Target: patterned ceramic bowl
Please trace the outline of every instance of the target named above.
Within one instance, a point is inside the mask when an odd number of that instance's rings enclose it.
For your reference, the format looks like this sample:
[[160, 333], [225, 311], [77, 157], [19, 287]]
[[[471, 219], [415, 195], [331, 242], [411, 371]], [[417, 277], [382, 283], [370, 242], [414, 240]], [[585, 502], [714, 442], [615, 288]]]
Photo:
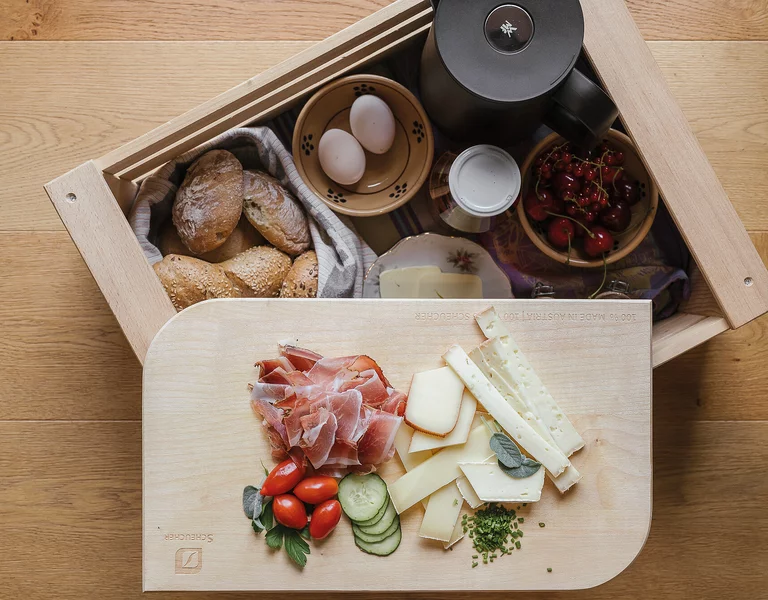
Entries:
[[[335, 211], [352, 216], [374, 216], [389, 212], [404, 204], [413, 197], [428, 177], [434, 153], [433, 133], [426, 114], [414, 95], [403, 86], [389, 79], [374, 75], [362, 74], [349, 76], [335, 81], [322, 88], [309, 100], [298, 117], [293, 138], [293, 156], [299, 174], [311, 190]], [[386, 102], [395, 117], [396, 131], [393, 145], [385, 154], [377, 155], [366, 151], [366, 170], [361, 180], [353, 185], [341, 185], [331, 180], [321, 169], [317, 151], [320, 138], [327, 129], [341, 129], [351, 133], [349, 121], [350, 107], [357, 97], [367, 94], [374, 94]]]

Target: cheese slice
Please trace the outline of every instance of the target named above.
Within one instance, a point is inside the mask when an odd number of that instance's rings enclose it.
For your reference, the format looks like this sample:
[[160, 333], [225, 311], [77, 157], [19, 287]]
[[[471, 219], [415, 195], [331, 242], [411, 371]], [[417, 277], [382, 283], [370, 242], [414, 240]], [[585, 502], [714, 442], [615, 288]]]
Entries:
[[460, 463], [460, 467], [479, 498], [485, 502], [535, 502], [540, 500], [544, 481], [544, 469], [540, 468], [532, 475], [526, 478], [518, 479], [509, 476], [503, 472], [496, 461], [489, 463]]
[[494, 454], [490, 449], [490, 433], [487, 427], [481, 426], [472, 430], [465, 445], [453, 446], [442, 449], [388, 486], [390, 497], [399, 515], [424, 498], [461, 476], [462, 474], [458, 462], [476, 462], [484, 460]]
[[420, 452], [426, 450], [433, 450], [449, 446], [461, 444], [465, 443], [469, 434], [473, 421], [477, 406], [477, 402], [473, 395], [468, 390], [464, 389], [458, 419], [454, 428], [449, 434], [444, 437], [440, 437], [429, 435], [419, 431], [414, 432], [409, 451], [412, 452]]
[[426, 275], [440, 275], [441, 271], [439, 267], [435, 266], [421, 266], [417, 267], [408, 267], [397, 269], [392, 269], [382, 272], [379, 277], [380, 294], [381, 298], [419, 298], [419, 283], [422, 277]]
[[511, 383], [516, 387], [519, 393], [528, 404], [536, 406], [539, 415], [557, 445], [565, 455], [569, 456], [584, 446], [584, 441], [542, 382], [493, 308], [490, 308], [476, 316], [476, 321], [487, 338], [499, 337], [498, 346], [492, 350], [483, 350], [483, 355], [488, 363], [495, 368]]
[[457, 520], [463, 504], [463, 499], [455, 482], [451, 482], [430, 495], [425, 514], [418, 535], [422, 537], [446, 542], [450, 541]]
[[511, 407], [460, 346], [454, 345], [442, 356], [447, 364], [453, 368], [469, 390], [506, 432], [515, 440], [535, 459], [556, 477], [571, 464], [558, 447], [552, 445], [535, 432], [527, 422]]
[[472, 509], [478, 509], [483, 503], [469, 482], [465, 475], [456, 479], [456, 484], [463, 498]]
[[[525, 402], [516, 388], [495, 368], [490, 365], [483, 354], [482, 346], [472, 350], [469, 355], [473, 361], [509, 404], [513, 407], [544, 440], [553, 445], [557, 445], [550, 432], [538, 413], [538, 407]], [[581, 475], [572, 463], [563, 473], [556, 477], [547, 470], [547, 474], [561, 493], [565, 492], [581, 479]], [[487, 343], [492, 343], [499, 338], [494, 338]]]
[[449, 541], [443, 544], [444, 549], [447, 550], [456, 543], [462, 539], [463, 539], [464, 535], [462, 520], [458, 517]]
[[[396, 434], [394, 443], [396, 451], [406, 471], [409, 471], [425, 461], [432, 456], [432, 451], [428, 450], [411, 453], [409, 449], [414, 431], [406, 423], [401, 422]], [[427, 502], [421, 502], [426, 510]]]
[[464, 388], [464, 384], [449, 366], [432, 370], [418, 373], [413, 376], [409, 392], [404, 418], [407, 423], [415, 429], [434, 436], [444, 437], [454, 429], [459, 417]]
[[465, 299], [470, 298], [480, 299], [483, 298], [482, 280], [477, 275], [467, 274], [443, 273], [428, 273], [421, 277], [419, 281], [419, 298]]

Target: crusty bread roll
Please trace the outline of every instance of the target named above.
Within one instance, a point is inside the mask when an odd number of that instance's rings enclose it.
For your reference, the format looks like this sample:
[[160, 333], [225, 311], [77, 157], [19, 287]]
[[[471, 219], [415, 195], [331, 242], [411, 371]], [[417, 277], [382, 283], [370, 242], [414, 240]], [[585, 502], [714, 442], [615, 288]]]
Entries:
[[243, 211], [250, 223], [276, 248], [292, 256], [296, 256], [307, 250], [311, 244], [307, 218], [299, 202], [275, 179], [265, 172], [246, 170], [244, 174], [244, 196]]
[[155, 263], [153, 267], [170, 298], [175, 308], [179, 311], [193, 304], [207, 299], [241, 297], [240, 292], [227, 277], [221, 267], [195, 258], [170, 254], [160, 262]]
[[177, 192], [172, 211], [173, 222], [182, 241], [193, 254], [200, 255], [222, 246], [235, 228], [242, 212], [243, 192], [243, 171], [242, 166], [235, 156], [224, 150], [212, 150], [199, 158], [190, 166], [182, 183]]
[[280, 297], [285, 298], [314, 298], [317, 296], [318, 282], [318, 260], [315, 251], [311, 250], [296, 258], [282, 285], [280, 293]]
[[195, 257], [211, 263], [219, 263], [229, 259], [251, 247], [264, 244], [265, 240], [248, 221], [245, 217], [241, 217], [237, 226], [227, 239], [223, 245], [211, 251], [198, 256], [194, 255], [182, 242], [172, 222], [168, 222], [161, 232], [158, 246], [162, 255], [175, 254]]
[[243, 297], [277, 297], [283, 282], [291, 266], [291, 261], [290, 257], [276, 249], [268, 246], [258, 246], [244, 251], [233, 258], [219, 264], [227, 276]]

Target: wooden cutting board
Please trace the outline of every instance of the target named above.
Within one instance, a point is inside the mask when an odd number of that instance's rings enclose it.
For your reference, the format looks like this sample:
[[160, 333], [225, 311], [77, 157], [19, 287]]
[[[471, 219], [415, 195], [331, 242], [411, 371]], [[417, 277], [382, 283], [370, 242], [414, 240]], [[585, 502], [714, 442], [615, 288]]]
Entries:
[[[254, 361], [277, 355], [277, 342], [291, 339], [326, 356], [369, 354], [379, 363], [394, 387], [407, 391], [412, 373], [442, 365], [441, 354], [454, 342], [469, 350], [484, 340], [472, 316], [490, 305], [484, 300], [237, 300], [213, 300], [188, 308], [169, 322], [153, 341], [144, 366], [143, 427], [143, 570], [144, 590], [515, 590], [587, 588], [609, 580], [629, 565], [646, 541], [651, 519], [651, 305], [648, 301], [508, 300], [493, 303], [540, 376], [586, 440], [586, 447], [572, 457], [584, 480], [562, 497], [548, 480], [540, 500], [520, 510], [525, 519], [522, 550], [473, 569], [470, 539], [459, 541], [451, 552], [417, 535], [424, 510], [418, 505], [402, 515], [403, 541], [395, 553], [385, 558], [366, 555], [355, 547], [346, 517], [326, 541], [311, 543], [311, 555], [303, 572], [294, 566], [283, 551], [274, 554], [252, 530], [240, 504], [244, 486], [258, 484], [263, 476], [262, 463], [273, 465], [265, 432], [251, 409], [246, 384], [255, 379]], [[379, 471], [391, 482], [404, 471], [396, 457]]]

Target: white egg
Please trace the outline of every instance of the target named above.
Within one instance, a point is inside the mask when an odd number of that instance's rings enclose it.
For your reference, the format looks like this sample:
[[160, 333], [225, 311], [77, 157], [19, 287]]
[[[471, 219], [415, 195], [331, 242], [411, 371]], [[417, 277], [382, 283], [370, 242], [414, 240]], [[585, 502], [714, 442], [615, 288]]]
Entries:
[[388, 105], [379, 97], [372, 95], [363, 95], [353, 102], [350, 113], [350, 124], [352, 133], [366, 150], [375, 154], [383, 154], [391, 148], [395, 137], [395, 120], [392, 112]]
[[327, 176], [337, 183], [344, 185], [350, 185], [358, 182], [362, 177], [365, 171], [366, 165], [365, 153], [359, 142], [351, 134], [339, 129], [330, 129], [323, 134], [318, 145], [318, 155], [321, 167]]

